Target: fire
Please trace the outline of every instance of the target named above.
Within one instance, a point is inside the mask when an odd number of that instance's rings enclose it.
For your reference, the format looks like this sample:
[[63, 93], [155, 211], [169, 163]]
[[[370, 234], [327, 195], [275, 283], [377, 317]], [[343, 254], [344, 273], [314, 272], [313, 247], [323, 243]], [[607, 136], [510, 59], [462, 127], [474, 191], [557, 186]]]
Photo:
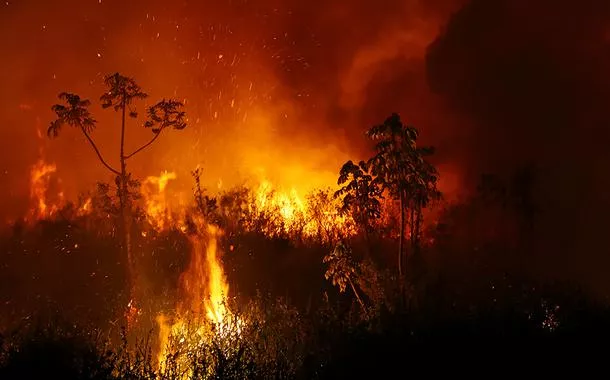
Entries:
[[274, 188], [270, 182], [266, 180], [262, 180], [255, 192], [255, 202], [253, 206], [257, 212], [273, 217], [279, 218], [279, 222], [277, 228], [280, 231], [264, 231], [272, 233], [291, 231], [298, 227], [298, 222], [303, 222], [306, 215], [306, 211], [305, 206], [294, 187], [288, 192], [282, 191]]
[[217, 240], [221, 233], [219, 229], [212, 225], [208, 225], [209, 240], [206, 249], [206, 261], [209, 275], [208, 284], [210, 297], [205, 299], [206, 316], [217, 325], [221, 326], [224, 324], [229, 312], [226, 303], [226, 299], [229, 288], [224, 273], [223, 269], [217, 257]]
[[149, 176], [143, 181], [142, 194], [144, 201], [144, 205], [148, 221], [155, 229], [160, 230], [166, 229], [171, 221], [171, 213], [166, 194], [166, 189], [169, 182], [177, 178], [176, 173], [174, 172], [163, 171], [159, 176]]
[[92, 198], [88, 196], [82, 203], [77, 210], [77, 216], [82, 216], [90, 214], [92, 210]]
[[59, 209], [64, 200], [64, 192], [58, 191], [55, 196], [51, 196], [52, 191], [51, 186], [53, 177], [57, 170], [55, 163], [47, 163], [41, 158], [33, 165], [30, 171], [30, 195], [31, 205], [29, 220], [38, 220], [48, 218], [54, 215]]
[[332, 196], [333, 192], [329, 188], [325, 191], [312, 191], [304, 197], [300, 195], [296, 188], [292, 187], [289, 191], [274, 187], [269, 180], [262, 180], [255, 191], [252, 208], [255, 215], [267, 217], [270, 221], [268, 225], [246, 226], [250, 228], [261, 228], [263, 233], [270, 235], [277, 235], [283, 233], [294, 235], [299, 235], [304, 238], [321, 238], [326, 241], [332, 239], [331, 235], [351, 236], [356, 232], [351, 217], [338, 213], [339, 201]]
[[[190, 266], [181, 276], [181, 284], [185, 295], [178, 307], [177, 313], [173, 324], [163, 313], [156, 318], [159, 328], [159, 341], [160, 347], [158, 358], [160, 371], [164, 371], [167, 356], [171, 353], [168, 345], [172, 337], [179, 339], [178, 343], [187, 345], [187, 350], [194, 349], [216, 337], [221, 337], [230, 332], [230, 328], [235, 328], [238, 334], [244, 322], [234, 315], [229, 308], [227, 300], [229, 288], [219, 256], [218, 240], [222, 235], [222, 231], [215, 226], [199, 220], [195, 222], [197, 226], [197, 233], [190, 237], [192, 246]], [[188, 352], [181, 352], [176, 362], [188, 370]]]

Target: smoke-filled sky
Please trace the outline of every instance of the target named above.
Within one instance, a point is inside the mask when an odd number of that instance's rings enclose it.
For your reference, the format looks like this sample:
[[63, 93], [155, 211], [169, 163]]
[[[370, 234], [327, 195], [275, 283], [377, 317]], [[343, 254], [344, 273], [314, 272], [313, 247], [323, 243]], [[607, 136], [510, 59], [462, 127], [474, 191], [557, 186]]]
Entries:
[[[605, 263], [608, 244], [603, 244], [609, 202], [607, 184], [610, 88], [610, 2], [603, 0], [556, 1], [552, 0], [389, 0], [381, 2], [345, 0], [120, 1], [116, 0], [7, 0], [0, 6], [0, 47], [2, 51], [0, 133], [0, 168], [4, 184], [0, 206], [8, 216], [27, 210], [28, 169], [41, 155], [56, 164], [67, 195], [91, 188], [95, 181], [109, 177], [76, 130], [65, 129], [57, 139], [38, 139], [37, 129], [45, 130], [53, 116], [50, 109], [60, 91], [73, 91], [96, 102], [103, 90], [102, 76], [117, 71], [135, 78], [151, 96], [140, 107], [167, 96], [185, 100], [190, 123], [185, 131], [168, 131], [153, 148], [136, 157], [129, 167], [139, 176], [157, 174], [162, 170], [175, 170], [183, 180], [182, 190], [190, 190], [189, 172], [198, 164], [204, 167], [207, 187], [226, 186], [249, 177], [266, 177], [285, 186], [331, 186], [343, 161], [367, 157], [367, 145], [362, 131], [396, 111], [420, 129], [423, 143], [436, 145], [443, 189], [452, 196], [465, 190], [482, 171], [505, 173], [525, 163], [534, 163], [541, 174], [537, 192], [549, 228], [540, 232], [545, 238], [545, 260], [558, 261], [581, 277], [590, 275], [587, 268]], [[100, 124], [94, 135], [109, 161], [117, 162], [118, 115], [94, 105], [92, 109]], [[138, 120], [129, 125], [128, 145], [133, 149], [151, 137]], [[563, 253], [554, 257], [552, 252], [561, 248]], [[592, 282], [602, 282], [600, 273]]]
[[[424, 57], [426, 49], [456, 6], [448, 2], [388, 1], [382, 7], [369, 2], [338, 1], [328, 2], [274, 1], [98, 1], [6, 1], [1, 8], [1, 47], [3, 52], [2, 91], [3, 111], [0, 116], [2, 140], [7, 144], [0, 154], [0, 162], [10, 199], [3, 199], [3, 207], [15, 215], [27, 208], [28, 169], [42, 153], [48, 162], [56, 162], [64, 190], [69, 197], [92, 186], [96, 180], [109, 178], [79, 131], [65, 129], [57, 139], [37, 138], [37, 129], [44, 131], [53, 117], [50, 108], [60, 91], [75, 92], [95, 102], [92, 110], [99, 123], [94, 137], [108, 161], [116, 163], [118, 149], [119, 115], [95, 105], [104, 89], [102, 76], [117, 71], [135, 78], [150, 95], [140, 108], [166, 96], [186, 101], [190, 127], [183, 131], [169, 131], [150, 149], [134, 158], [129, 166], [137, 176], [156, 175], [163, 170], [177, 171], [184, 191], [190, 191], [189, 171], [201, 164], [207, 187], [227, 186], [250, 177], [266, 177], [278, 185], [301, 188], [333, 185], [340, 165], [348, 159], [366, 158], [366, 141], [362, 132], [372, 124], [382, 122], [391, 112], [398, 111], [421, 128], [425, 140], [449, 147], [443, 157], [449, 157], [451, 131], [443, 126], [444, 115], [440, 114], [426, 86]], [[151, 137], [140, 119], [129, 122], [128, 147], [134, 149]]]

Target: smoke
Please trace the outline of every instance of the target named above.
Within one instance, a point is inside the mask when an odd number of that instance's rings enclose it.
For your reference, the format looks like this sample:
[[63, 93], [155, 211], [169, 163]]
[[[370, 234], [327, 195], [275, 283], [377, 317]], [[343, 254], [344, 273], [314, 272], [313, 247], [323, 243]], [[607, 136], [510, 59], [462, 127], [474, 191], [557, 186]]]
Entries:
[[462, 149], [473, 174], [485, 171], [506, 174], [525, 164], [533, 164], [537, 169], [536, 197], [541, 209], [538, 221], [539, 252], [528, 258], [526, 265], [539, 267], [540, 271], [575, 278], [604, 291], [610, 286], [604, 273], [598, 269], [608, 264], [604, 227], [610, 207], [607, 191], [608, 180], [605, 172], [610, 162], [605, 144], [608, 140], [610, 116], [606, 109], [610, 99], [610, 5], [607, 1], [581, 1], [473, 0], [452, 17], [443, 31], [429, 48], [426, 60], [428, 81], [432, 89], [444, 99], [448, 107], [468, 121], [462, 125], [468, 137]]
[[[0, 154], [0, 174], [4, 180], [0, 200], [3, 216], [15, 216], [27, 210], [28, 169], [39, 157], [40, 142], [35, 131], [44, 130], [53, 116], [49, 109], [60, 91], [74, 91], [95, 101], [103, 91], [102, 76], [117, 71], [134, 77], [151, 96], [140, 108], [166, 96], [186, 101], [190, 127], [183, 131], [171, 131], [130, 163], [129, 169], [139, 178], [169, 170], [177, 172], [181, 191], [188, 195], [191, 186], [189, 171], [202, 164], [205, 184], [208, 188], [226, 187], [252, 177], [266, 177], [279, 184], [303, 189], [334, 184], [338, 167], [347, 160], [367, 157], [370, 149], [362, 132], [394, 111], [421, 130], [422, 142], [437, 146], [436, 164], [441, 168], [443, 190], [451, 197], [472, 185], [481, 172], [508, 173], [525, 163], [534, 163], [540, 176], [536, 191], [541, 207], [540, 255], [537, 262], [584, 276], [595, 265], [602, 266], [604, 226], [609, 204], [605, 171], [610, 161], [607, 152], [610, 91], [610, 7], [606, 1], [448, 0], [393, 0], [382, 3], [343, 0], [331, 1], [165, 1], [73, 0], [40, 1], [26, 0], [5, 2], [0, 8], [0, 48], [4, 53], [1, 90], [0, 137], [5, 144]], [[91, 187], [97, 179], [111, 180], [77, 131], [66, 129], [58, 139], [42, 143], [45, 159], [56, 163], [68, 199]], [[94, 107], [99, 126], [93, 134], [110, 162], [117, 163], [117, 114]], [[138, 120], [129, 122], [128, 150], [134, 149], [151, 137]], [[599, 275], [592, 280], [605, 286]]]
[[[186, 101], [190, 126], [184, 131], [167, 133], [157, 144], [131, 161], [128, 169], [140, 178], [167, 170], [176, 171], [184, 193], [191, 191], [189, 172], [198, 165], [204, 166], [204, 184], [214, 190], [220, 182], [226, 187], [250, 177], [266, 176], [288, 187], [332, 186], [341, 163], [369, 154], [363, 131], [372, 124], [382, 121], [390, 112], [400, 111], [423, 130], [429, 142], [446, 146], [447, 134], [425, 81], [424, 50], [459, 2], [451, 1], [390, 0], [382, 6], [366, 1], [303, 2], [299, 1], [184, 1], [179, 3], [160, 1], [77, 0], [36, 1], [6, 1], [0, 9], [0, 48], [6, 54], [0, 74], [3, 85], [0, 95], [4, 107], [0, 117], [0, 137], [7, 143], [0, 156], [0, 172], [5, 180], [0, 203], [4, 214], [15, 217], [27, 209], [27, 172], [39, 155], [38, 129], [44, 131], [53, 117], [50, 108], [59, 92], [72, 91], [96, 102], [103, 90], [103, 75], [117, 71], [134, 77], [151, 96], [139, 108], [167, 96]], [[95, 180], [113, 180], [97, 160], [78, 131], [66, 128], [58, 139], [44, 142], [45, 159], [56, 163], [68, 198], [74, 199], [78, 192], [91, 188]], [[108, 161], [116, 165], [118, 150], [118, 115], [95, 106], [91, 109], [99, 123], [93, 135]], [[128, 150], [134, 149], [151, 137], [140, 119], [128, 124]], [[449, 154], [439, 156], [439, 163], [452, 161]]]

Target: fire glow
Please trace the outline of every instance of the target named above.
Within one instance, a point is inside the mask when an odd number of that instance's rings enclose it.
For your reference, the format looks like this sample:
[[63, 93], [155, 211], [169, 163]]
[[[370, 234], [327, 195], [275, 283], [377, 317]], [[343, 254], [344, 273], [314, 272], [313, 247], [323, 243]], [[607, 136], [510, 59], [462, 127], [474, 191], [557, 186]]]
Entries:
[[[222, 236], [222, 232], [218, 227], [208, 224], [202, 220], [197, 220], [197, 231], [189, 239], [192, 245], [190, 266], [182, 275], [180, 281], [185, 295], [178, 306], [173, 324], [165, 314], [158, 315], [156, 319], [159, 326], [159, 349], [158, 358], [159, 368], [161, 372], [165, 371], [167, 356], [174, 354], [179, 356], [174, 360], [181, 369], [184, 378], [190, 378], [192, 370], [189, 366], [188, 352], [218, 337], [222, 338], [232, 332], [239, 334], [245, 322], [233, 314], [230, 309], [228, 296], [229, 288], [219, 256], [218, 239]], [[170, 342], [172, 338], [177, 339], [179, 345], [186, 345], [186, 351], [172, 352], [172, 346]]]
[[64, 195], [62, 191], [52, 194], [50, 188], [58, 167], [53, 163], [47, 163], [41, 157], [32, 167], [30, 173], [30, 199], [31, 203], [30, 214], [28, 219], [33, 221], [52, 217], [62, 207], [64, 200]]

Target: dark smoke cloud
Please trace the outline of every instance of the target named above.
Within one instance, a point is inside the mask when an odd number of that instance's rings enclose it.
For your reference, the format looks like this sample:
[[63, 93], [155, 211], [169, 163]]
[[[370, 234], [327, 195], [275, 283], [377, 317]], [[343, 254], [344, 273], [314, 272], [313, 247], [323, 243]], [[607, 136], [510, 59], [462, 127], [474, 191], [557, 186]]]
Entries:
[[542, 270], [579, 278], [607, 292], [610, 287], [604, 271], [597, 269], [606, 267], [610, 261], [605, 229], [609, 207], [607, 172], [610, 162], [607, 146], [610, 121], [610, 70], [610, 3], [606, 1], [583, 1], [473, 0], [453, 17], [429, 49], [427, 57], [427, 71], [430, 87], [444, 98], [452, 109], [468, 118], [468, 143], [462, 148], [469, 151], [469, 166], [475, 173], [483, 171], [506, 173], [527, 162], [534, 163], [538, 169], [537, 199], [542, 208], [539, 221], [539, 253], [528, 262], [533, 266], [537, 262]]

